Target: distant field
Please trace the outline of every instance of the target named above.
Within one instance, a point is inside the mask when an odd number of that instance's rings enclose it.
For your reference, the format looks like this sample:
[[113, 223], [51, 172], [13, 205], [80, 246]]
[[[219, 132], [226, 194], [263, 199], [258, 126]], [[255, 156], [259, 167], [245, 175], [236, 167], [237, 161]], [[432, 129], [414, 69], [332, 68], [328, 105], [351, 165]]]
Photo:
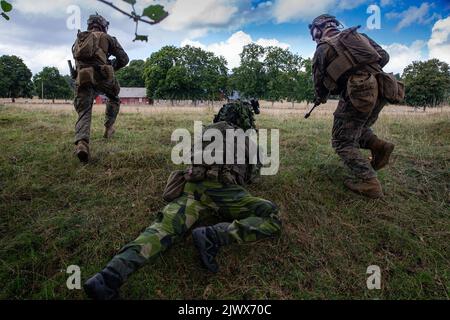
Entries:
[[[219, 257], [222, 273], [211, 275], [201, 269], [190, 235], [159, 259], [132, 277], [122, 290], [123, 299], [418, 299], [450, 299], [450, 108], [414, 112], [406, 107], [387, 107], [376, 128], [377, 134], [397, 144], [392, 166], [379, 174], [387, 197], [378, 201], [367, 200], [345, 190], [341, 182], [346, 172], [330, 145], [332, 102], [318, 111], [308, 122], [302, 119], [308, 106], [284, 104], [271, 109], [269, 103], [263, 103], [262, 114], [257, 120], [260, 128], [280, 128], [281, 169], [277, 176], [263, 178], [261, 184], [250, 187], [253, 194], [272, 200], [280, 206], [284, 227], [282, 238], [226, 248]], [[140, 108], [125, 105], [118, 121], [118, 133], [112, 141], [107, 142], [102, 139], [103, 106], [96, 107], [93, 124], [92, 161], [88, 166], [81, 166], [73, 155], [73, 129], [76, 117], [70, 105], [34, 105], [0, 106], [0, 288], [0, 299], [86, 299], [84, 292], [67, 290], [65, 269], [70, 265], [80, 265], [83, 281], [100, 270], [118, 250], [148, 226], [164, 204], [161, 194], [170, 171], [177, 168], [170, 160], [172, 130], [180, 127], [192, 129], [194, 120], [211, 121], [215, 109], [206, 106], [198, 108], [165, 106]], [[382, 290], [369, 291], [366, 286], [366, 268], [376, 264], [382, 269]]]
[[[186, 101], [175, 102], [173, 105], [167, 101], [156, 101], [154, 105], [121, 105], [121, 113], [140, 113], [144, 114], [163, 113], [201, 113], [217, 111], [226, 101], [216, 102], [212, 105], [207, 102], [194, 104]], [[3, 101], [4, 105], [16, 107], [27, 110], [40, 110], [60, 112], [73, 112], [74, 108], [71, 101], [56, 100], [53, 104], [51, 100], [42, 101], [38, 100], [18, 99], [14, 105], [8, 99], [0, 99], [0, 105]], [[306, 114], [312, 106], [311, 104], [301, 103], [278, 102], [273, 104], [266, 101], [260, 101], [261, 107], [264, 113], [275, 115], [285, 114], [290, 115]], [[439, 113], [450, 113], [450, 106], [446, 106], [441, 108], [428, 108], [425, 113], [422, 109], [415, 109], [409, 106], [395, 105], [391, 105], [386, 107], [383, 113], [386, 115], [397, 115], [420, 116]], [[313, 115], [318, 116], [324, 116], [328, 117], [333, 114], [338, 104], [337, 100], [330, 100], [329, 102], [317, 108]], [[104, 113], [105, 105], [94, 105], [94, 112], [99, 113]]]

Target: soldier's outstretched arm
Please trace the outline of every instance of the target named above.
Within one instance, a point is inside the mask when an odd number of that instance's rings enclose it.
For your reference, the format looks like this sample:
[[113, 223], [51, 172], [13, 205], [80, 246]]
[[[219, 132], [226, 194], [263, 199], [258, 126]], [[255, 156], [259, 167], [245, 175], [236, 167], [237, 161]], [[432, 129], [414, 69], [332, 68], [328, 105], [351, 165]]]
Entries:
[[119, 70], [127, 65], [129, 61], [129, 58], [127, 54], [118, 41], [115, 37], [111, 37], [110, 48], [110, 54], [114, 56], [115, 58], [112, 62], [112, 67], [113, 65], [115, 71]]

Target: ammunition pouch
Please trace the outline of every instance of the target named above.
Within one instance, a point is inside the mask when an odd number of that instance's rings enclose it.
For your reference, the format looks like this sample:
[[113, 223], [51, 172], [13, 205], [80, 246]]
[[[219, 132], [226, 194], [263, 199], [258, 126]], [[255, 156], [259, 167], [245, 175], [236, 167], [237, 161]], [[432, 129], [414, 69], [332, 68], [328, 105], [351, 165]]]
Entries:
[[351, 75], [348, 80], [347, 85], [347, 91], [350, 101], [354, 108], [363, 113], [368, 113], [372, 111], [375, 106], [378, 99], [378, 85], [377, 80], [373, 74], [366, 72], [360, 71]]
[[380, 96], [387, 100], [390, 103], [398, 103], [402, 102], [405, 98], [405, 86], [403, 82], [397, 80], [393, 73], [381, 72], [377, 74], [377, 78], [379, 85], [379, 90]]
[[87, 68], [79, 69], [76, 80], [76, 85], [81, 88], [82, 87], [91, 86], [96, 84], [95, 78], [94, 75], [94, 69], [93, 67], [89, 67]]
[[99, 67], [99, 73], [100, 75], [104, 80], [109, 82], [113, 80], [114, 78], [114, 70], [113, 66], [109, 65], [102, 65], [100, 66]]
[[170, 174], [167, 184], [163, 193], [163, 199], [168, 202], [171, 202], [182, 196], [184, 191], [185, 186], [187, 182], [185, 178], [185, 172], [183, 171], [175, 171]]

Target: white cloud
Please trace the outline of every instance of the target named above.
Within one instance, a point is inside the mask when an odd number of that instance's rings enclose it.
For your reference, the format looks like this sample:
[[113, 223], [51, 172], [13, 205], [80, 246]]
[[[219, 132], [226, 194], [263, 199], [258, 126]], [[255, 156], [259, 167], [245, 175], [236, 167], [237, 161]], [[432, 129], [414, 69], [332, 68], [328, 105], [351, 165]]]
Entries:
[[437, 58], [450, 64], [450, 16], [440, 20], [436, 22], [432, 30], [432, 34], [430, 39], [428, 43], [429, 54], [430, 58]]
[[273, 6], [273, 16], [278, 23], [301, 20], [307, 22], [321, 14], [327, 13], [331, 10], [346, 10], [353, 9], [369, 1], [367, 0], [313, 0], [315, 1], [307, 0], [276, 0]]
[[423, 25], [431, 22], [436, 19], [440, 18], [440, 15], [436, 13], [430, 14], [430, 9], [434, 8], [434, 4], [430, 4], [427, 2], [423, 2], [420, 7], [412, 6], [406, 10], [400, 13], [391, 12], [386, 15], [389, 19], [400, 18], [400, 21], [395, 29], [398, 31], [411, 25], [416, 23]]
[[170, 13], [169, 17], [161, 24], [162, 27], [172, 31], [186, 30], [187, 28], [202, 29], [206, 27], [222, 27], [227, 25], [231, 20], [234, 14], [238, 11], [238, 7], [235, 5], [235, 1], [223, 0], [193, 0], [187, 1], [179, 0], [172, 3], [168, 2], [167, 9]]
[[382, 7], [389, 6], [393, 4], [393, 0], [381, 0], [380, 3], [380, 4]]
[[12, 55], [16, 55], [23, 59], [27, 66], [34, 74], [39, 72], [46, 66], [50, 66], [58, 68], [62, 74], [69, 74], [67, 60], [71, 59], [72, 57], [70, 49], [66, 46], [47, 46], [43, 47], [35, 46], [32, 51], [27, 45], [16, 45], [13, 47], [0, 43], [0, 50], [1, 54]]
[[426, 45], [424, 41], [418, 40], [414, 42], [409, 46], [403, 44], [395, 43], [388, 45], [381, 46], [389, 53], [390, 57], [390, 61], [388, 65], [383, 69], [388, 72], [398, 73], [402, 74], [404, 69], [412, 62], [427, 59], [422, 52]]
[[336, 5], [337, 0], [318, 0], [314, 1], [306, 0], [278, 0], [274, 5], [273, 13], [275, 18], [278, 23], [281, 23], [296, 20], [308, 20], [314, 18], [319, 15], [322, 14], [332, 7]]
[[211, 52], [219, 56], [223, 56], [228, 62], [228, 67], [231, 69], [240, 66], [240, 55], [244, 47], [245, 46], [252, 43], [255, 43], [265, 47], [271, 46], [275, 46], [280, 47], [284, 49], [290, 48], [289, 44], [280, 42], [276, 39], [266, 39], [262, 38], [254, 41], [251, 36], [242, 31], [238, 31], [232, 35], [229, 39], [223, 42], [214, 43], [209, 45], [205, 45], [200, 42], [196, 41], [188, 40], [184, 40], [181, 45], [183, 46], [188, 45], [198, 47]]

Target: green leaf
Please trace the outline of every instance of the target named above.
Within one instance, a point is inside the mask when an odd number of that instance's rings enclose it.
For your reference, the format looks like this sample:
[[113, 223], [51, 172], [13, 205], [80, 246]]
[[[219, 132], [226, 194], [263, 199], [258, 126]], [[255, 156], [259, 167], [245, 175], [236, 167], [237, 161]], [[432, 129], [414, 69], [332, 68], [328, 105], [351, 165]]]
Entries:
[[148, 42], [148, 36], [142, 35], [137, 35], [136, 33], [136, 36], [134, 40], [133, 41], [133, 42], [138, 41], [143, 41]]
[[12, 10], [13, 6], [5, 0], [1, 0], [1, 7], [4, 12], [10, 12]]
[[6, 20], [10, 20], [9, 16], [7, 15], [3, 12], [2, 11], [1, 16], [3, 16]]
[[154, 21], [156, 23], [158, 23], [164, 20], [170, 14], [166, 11], [165, 11], [163, 6], [159, 5], [151, 5], [144, 9], [142, 16], [144, 16], [148, 17]]
[[122, 0], [125, 2], [129, 3], [131, 5], [135, 5], [136, 4], [136, 0]]

